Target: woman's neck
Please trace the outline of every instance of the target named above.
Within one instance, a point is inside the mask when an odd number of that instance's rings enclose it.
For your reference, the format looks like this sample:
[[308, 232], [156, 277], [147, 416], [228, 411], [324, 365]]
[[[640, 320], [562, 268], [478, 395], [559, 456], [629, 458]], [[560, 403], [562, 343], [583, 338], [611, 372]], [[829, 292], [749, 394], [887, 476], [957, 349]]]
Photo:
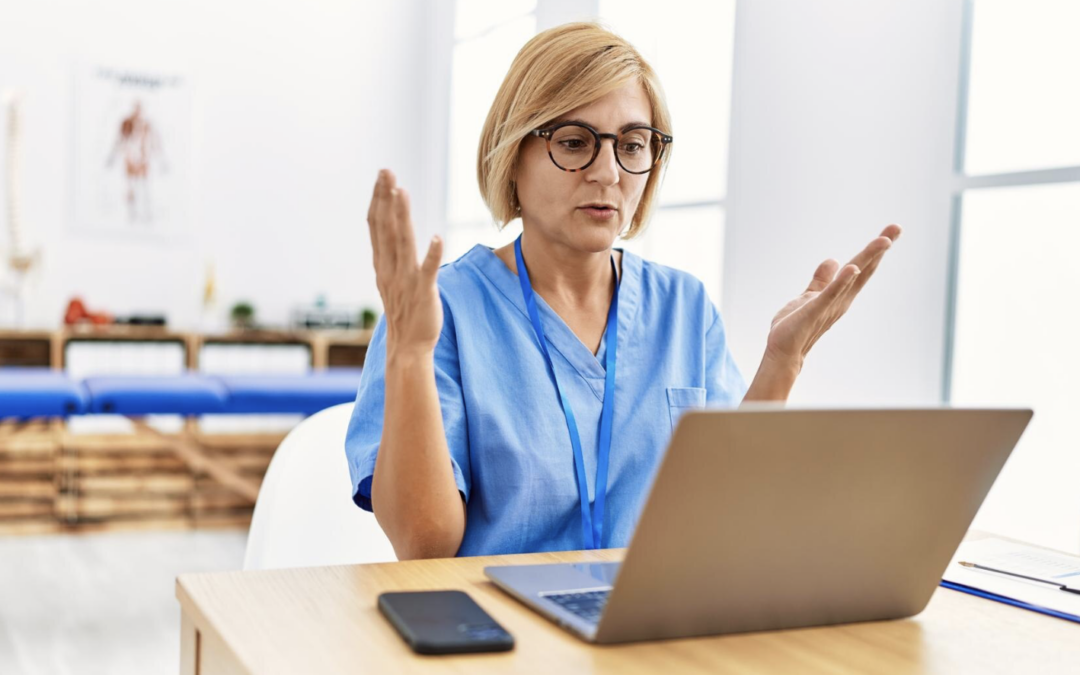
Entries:
[[[554, 308], [558, 306], [570, 311], [586, 311], [598, 307], [607, 308], [614, 290], [615, 280], [612, 273], [611, 259], [613, 254], [611, 249], [599, 252], [583, 252], [538, 236], [530, 237], [526, 230], [522, 237], [522, 253], [533, 290], [544, 298], [546, 302]], [[495, 252], [516, 273], [520, 274], [516, 268], [516, 259], [513, 243]], [[621, 265], [621, 252], [615, 252], [617, 266]]]

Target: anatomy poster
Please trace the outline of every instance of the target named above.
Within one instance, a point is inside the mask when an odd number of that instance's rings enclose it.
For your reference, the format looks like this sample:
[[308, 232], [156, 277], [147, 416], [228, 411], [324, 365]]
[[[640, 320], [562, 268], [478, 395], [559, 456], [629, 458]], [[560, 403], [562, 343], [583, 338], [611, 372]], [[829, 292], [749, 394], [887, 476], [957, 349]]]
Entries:
[[75, 228], [120, 233], [172, 234], [184, 230], [188, 195], [188, 171], [191, 123], [190, 89], [186, 78], [180, 74], [108, 67], [84, 67], [77, 75], [75, 141]]

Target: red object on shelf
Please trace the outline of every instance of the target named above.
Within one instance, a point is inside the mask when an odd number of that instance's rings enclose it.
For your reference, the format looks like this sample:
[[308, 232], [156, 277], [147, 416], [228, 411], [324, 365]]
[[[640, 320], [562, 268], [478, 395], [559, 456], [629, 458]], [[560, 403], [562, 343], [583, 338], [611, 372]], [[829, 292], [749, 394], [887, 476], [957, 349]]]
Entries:
[[113, 323], [113, 317], [109, 314], [105, 312], [89, 312], [80, 298], [77, 297], [70, 300], [65, 313], [64, 322], [66, 325], [70, 325], [87, 322], [97, 325], [105, 325]]
[[86, 317], [87, 313], [84, 305], [80, 298], [73, 298], [69, 303], [66, 310], [64, 321], [67, 325], [78, 323]]

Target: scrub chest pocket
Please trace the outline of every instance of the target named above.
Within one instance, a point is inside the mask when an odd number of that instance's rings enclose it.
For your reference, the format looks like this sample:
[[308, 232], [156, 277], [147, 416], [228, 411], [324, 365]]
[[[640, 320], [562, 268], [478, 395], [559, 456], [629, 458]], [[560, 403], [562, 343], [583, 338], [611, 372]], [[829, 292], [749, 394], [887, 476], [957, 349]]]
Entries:
[[679, 419], [688, 410], [704, 408], [706, 404], [706, 389], [698, 387], [666, 387], [671, 428], [673, 432]]

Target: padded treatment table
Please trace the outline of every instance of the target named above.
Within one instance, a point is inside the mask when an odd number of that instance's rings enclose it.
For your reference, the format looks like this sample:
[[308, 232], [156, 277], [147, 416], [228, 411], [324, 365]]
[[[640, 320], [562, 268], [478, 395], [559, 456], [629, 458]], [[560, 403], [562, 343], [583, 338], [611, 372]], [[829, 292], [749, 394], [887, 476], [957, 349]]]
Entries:
[[362, 368], [333, 368], [294, 375], [224, 375], [215, 377], [225, 388], [227, 395], [226, 413], [297, 413], [309, 415], [338, 404], [355, 401]]
[[174, 414], [187, 416], [225, 412], [227, 407], [227, 393], [222, 383], [215, 378], [196, 374], [166, 375], [93, 376], [85, 379], [84, 384], [90, 396], [88, 413], [139, 416], [154, 414]]
[[0, 418], [63, 417], [77, 413], [128, 415], [138, 431], [162, 438], [193, 471], [204, 472], [252, 503], [257, 499], [259, 484], [213, 456], [205, 453], [190, 432], [173, 435], [163, 435], [140, 418], [147, 415], [170, 414], [190, 417], [206, 414], [298, 413], [309, 415], [337, 404], [355, 400], [361, 370], [344, 368], [293, 375], [250, 375], [216, 376], [203, 374], [96, 376], [86, 378], [81, 384], [62, 373], [46, 369], [0, 368]]
[[15, 418], [26, 419], [38, 417], [58, 418], [85, 412], [88, 406], [88, 395], [82, 384], [68, 378], [63, 372], [46, 368], [0, 367], [0, 418]]
[[204, 472], [251, 503], [256, 501], [259, 488], [258, 484], [203, 450], [197, 440], [187, 432], [176, 435], [161, 434], [142, 419], [144, 415], [161, 414], [175, 414], [191, 417], [203, 414], [224, 412], [227, 407], [228, 396], [223, 384], [215, 378], [195, 373], [186, 373], [181, 375], [148, 375], [98, 376], [86, 378], [84, 383], [90, 395], [89, 413], [121, 414], [130, 418], [137, 431], [162, 439], [191, 470], [197, 473]]

